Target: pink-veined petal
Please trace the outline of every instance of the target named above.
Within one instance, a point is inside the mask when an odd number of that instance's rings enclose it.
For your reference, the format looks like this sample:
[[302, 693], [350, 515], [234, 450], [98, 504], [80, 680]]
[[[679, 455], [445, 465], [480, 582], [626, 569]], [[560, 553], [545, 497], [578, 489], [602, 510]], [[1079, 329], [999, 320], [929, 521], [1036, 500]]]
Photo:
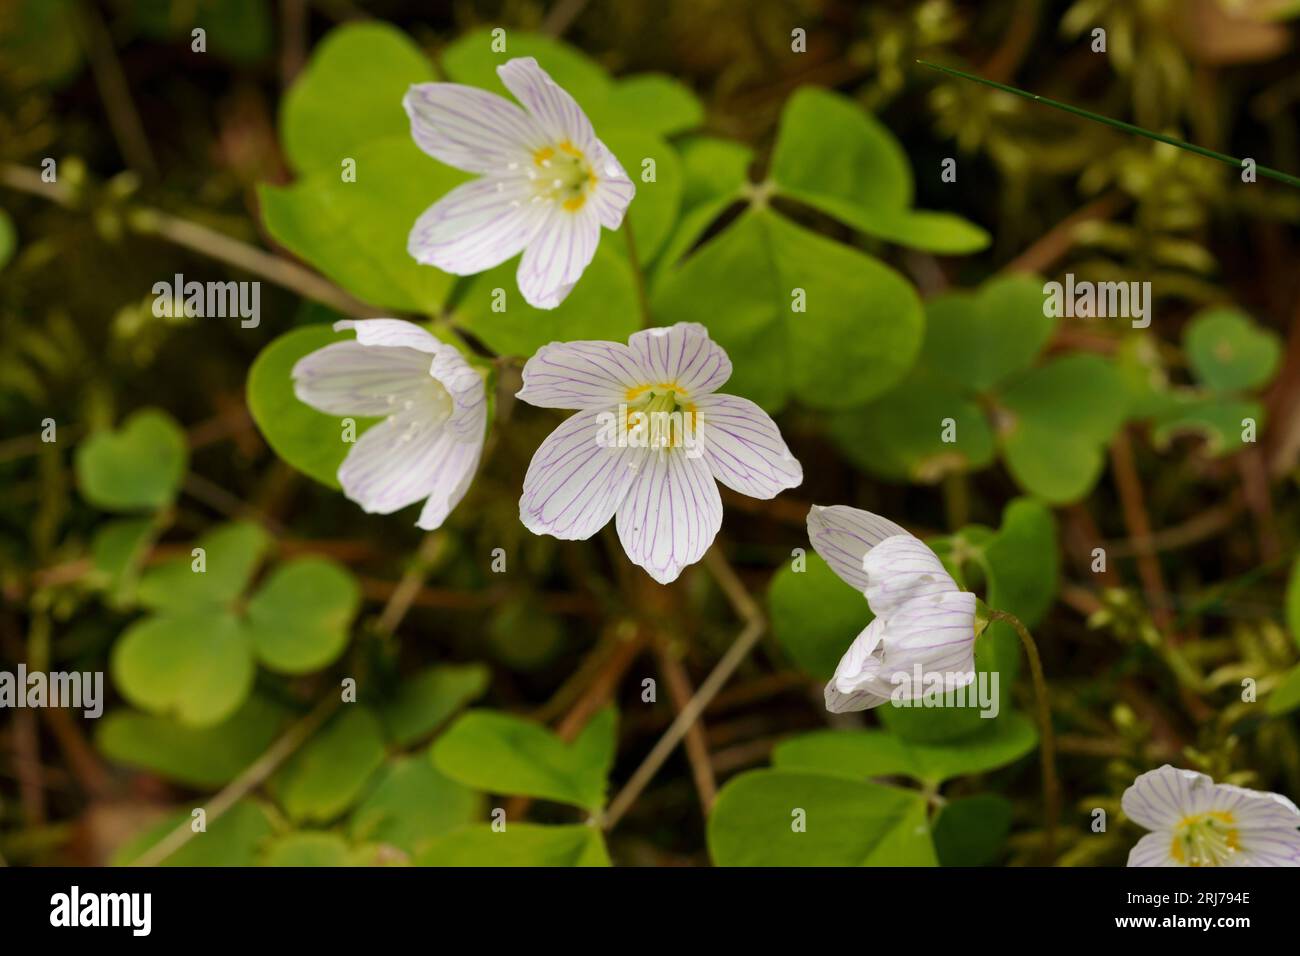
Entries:
[[537, 309], [553, 309], [569, 295], [594, 255], [599, 241], [600, 224], [590, 203], [572, 213], [559, 205], [552, 205], [534, 238], [527, 247], [521, 259], [517, 274], [518, 285], [526, 302]]
[[436, 352], [444, 345], [427, 330], [414, 323], [396, 319], [381, 318], [360, 320], [341, 320], [334, 323], [334, 331], [355, 330], [357, 341], [367, 347], [402, 348], [414, 349], [431, 354]]
[[440, 527], [450, 513], [463, 498], [471, 484], [477, 469], [483, 448], [482, 426], [486, 415], [479, 411], [480, 430], [478, 440], [461, 440], [451, 428], [445, 429], [432, 456], [434, 463], [429, 478], [428, 496], [416, 525], [425, 530], [433, 530]]
[[880, 671], [881, 663], [880, 643], [883, 637], [884, 622], [877, 617], [855, 639], [841, 659], [832, 678], [824, 687], [825, 708], [833, 714], [871, 709], [889, 701], [891, 690]]
[[919, 539], [909, 533], [890, 537], [871, 548], [864, 558], [864, 567], [867, 577], [866, 597], [874, 614], [889, 618], [910, 602], [960, 590], [935, 553]]
[[713, 394], [704, 396], [695, 402], [698, 410], [696, 439], [702, 444], [704, 458], [717, 481], [738, 492], [758, 499], [770, 499], [783, 490], [798, 486], [803, 480], [802, 466], [790, 453], [773, 419], [752, 401], [734, 396]]
[[530, 163], [535, 150], [547, 144], [547, 134], [524, 110], [500, 96], [477, 88], [451, 83], [425, 83], [410, 86], [402, 101], [410, 120], [413, 139], [424, 152], [446, 164], [468, 172], [502, 174]]
[[1177, 861], [1172, 855], [1172, 834], [1164, 831], [1146, 834], [1131, 849], [1127, 862], [1127, 867], [1176, 867], [1185, 865]]
[[648, 383], [648, 376], [629, 347], [620, 343], [588, 340], [563, 343], [554, 342], [540, 348], [526, 363], [522, 372], [523, 386], [517, 394], [517, 398], [539, 407], [573, 409], [610, 408], [628, 400], [627, 393]]
[[816, 552], [825, 560], [841, 579], [859, 591], [865, 593], [868, 581], [863, 562], [869, 550], [887, 538], [909, 533], [893, 522], [869, 512], [846, 506], [815, 506], [808, 513], [807, 524], [809, 538]]
[[651, 375], [654, 383], [673, 383], [686, 392], [686, 399], [693, 401], [716, 390], [731, 376], [732, 365], [725, 351], [708, 337], [707, 328], [697, 323], [681, 322], [672, 326], [649, 329], [635, 333], [629, 338], [629, 345], [639, 358], [640, 363]]
[[487, 403], [483, 377], [474, 367], [470, 365], [456, 348], [446, 343], [441, 343], [441, 347], [434, 357], [428, 372], [441, 383], [451, 397], [453, 408], [445, 426], [460, 441], [483, 445], [486, 423]]
[[1122, 809], [1128, 818], [1150, 830], [1172, 830], [1185, 816], [1198, 811], [1191, 808], [1204, 804], [1208, 808], [1215, 786], [1212, 779], [1206, 775], [1194, 771], [1178, 769], [1166, 764], [1159, 768], [1139, 775], [1131, 786], [1126, 789], [1121, 800]]
[[534, 191], [528, 180], [517, 176], [488, 176], [459, 185], [435, 203], [417, 219], [408, 237], [408, 253], [419, 262], [456, 275], [469, 275], [488, 270], [517, 255], [534, 239], [546, 219], [546, 209], [532, 201]]
[[520, 504], [521, 521], [532, 532], [569, 540], [589, 538], [609, 522], [637, 478], [647, 453], [644, 448], [622, 447], [605, 439], [611, 434], [605, 416], [617, 416], [608, 409], [589, 409], [575, 414], [558, 427], [537, 449], [526, 473]]
[[587, 199], [595, 209], [601, 225], [610, 230], [617, 230], [622, 223], [624, 215], [635, 194], [635, 186], [616, 157], [604, 144], [597, 140], [593, 147], [592, 163], [596, 176], [596, 186]]
[[712, 543], [721, 525], [722, 507], [716, 483], [702, 459], [690, 459], [679, 449], [652, 451], [642, 460], [637, 478], [616, 512], [616, 525], [619, 537], [630, 560], [643, 568], [659, 583], [666, 584], [676, 579], [685, 567], [698, 561]]
[[509, 91], [524, 105], [530, 116], [552, 141], [558, 142], [567, 141], [580, 150], [587, 151], [595, 137], [590, 121], [571, 95], [553, 80], [533, 57], [519, 57], [497, 67], [498, 74]]
[[446, 443], [455, 440], [445, 429], [442, 421], [431, 421], [416, 408], [410, 412], [394, 415], [370, 428], [361, 435], [339, 468], [338, 479], [346, 496], [357, 503], [368, 513], [390, 514], [427, 497], [433, 491], [438, 460], [447, 453]]
[[[976, 596], [970, 592], [946, 591], [915, 599], [894, 610], [885, 620], [882, 642], [882, 673], [893, 685], [895, 675], [905, 674], [908, 681], [914, 682], [918, 667], [923, 680], [929, 674], [942, 674], [952, 687], [966, 686], [974, 679], [974, 657]], [[919, 697], [924, 689], [913, 685], [909, 697]]]
[[425, 402], [437, 384], [430, 380], [428, 353], [407, 348], [369, 348], [354, 340], [332, 343], [301, 358], [292, 368], [295, 394], [300, 401], [324, 413], [335, 415], [381, 416], [391, 414], [409, 402]]

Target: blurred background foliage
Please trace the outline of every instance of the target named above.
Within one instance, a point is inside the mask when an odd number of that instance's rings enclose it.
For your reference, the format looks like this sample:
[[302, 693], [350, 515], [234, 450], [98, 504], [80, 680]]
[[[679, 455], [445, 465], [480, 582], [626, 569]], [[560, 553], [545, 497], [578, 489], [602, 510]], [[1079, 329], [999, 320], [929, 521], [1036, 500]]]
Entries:
[[[829, 717], [819, 688], [870, 612], [810, 549], [803, 526], [809, 504], [848, 503], [890, 516], [929, 540], [960, 582], [1035, 630], [1049, 677], [1064, 802], [1051, 858], [1063, 865], [1121, 864], [1139, 832], [1119, 812], [1119, 795], [1137, 773], [1168, 761], [1246, 785], [1300, 796], [1300, 304], [1300, 191], [917, 66], [931, 59], [1290, 172], [1300, 171], [1296, 4], [1290, 0], [896, 0], [353, 2], [346, 0], [12, 0], [0, 9], [0, 587], [0, 669], [104, 671], [109, 704], [97, 722], [65, 709], [6, 710], [0, 723], [0, 856], [9, 863], [682, 865], [795, 863], [984, 865], [1040, 861], [1045, 817], [1030, 696], [1014, 634], [997, 624], [979, 638], [977, 666], [1000, 674], [1001, 715], [987, 722], [966, 708]], [[771, 408], [805, 470], [805, 485], [768, 503], [729, 494], [717, 559], [658, 589], [602, 538], [578, 544], [527, 535], [516, 514], [522, 472], [556, 417], [513, 402], [523, 358], [553, 338], [626, 338], [646, 302], [655, 322], [703, 321], [737, 366], [731, 389]], [[534, 55], [580, 102], [639, 185], [630, 217], [640, 256], [613, 234], [561, 309], [492, 311], [492, 290], [514, 292], [511, 265], [459, 281], [408, 259], [404, 241], [415, 216], [463, 178], [413, 147], [399, 100], [407, 84], [442, 78], [500, 90], [493, 67], [508, 55]], [[367, 516], [336, 492], [339, 423], [294, 401], [287, 372], [298, 357], [335, 338], [327, 323], [345, 314], [424, 319], [484, 368], [497, 402], [484, 469], [444, 529], [425, 537], [403, 516]], [[1044, 316], [1043, 282], [1151, 281], [1153, 323]], [[154, 283], [186, 280], [261, 280], [261, 323], [154, 314]], [[635, 771], [747, 623], [765, 635], [644, 790]], [[206, 834], [190, 829], [194, 807], [211, 815]], [[492, 50], [492, 29], [505, 28], [508, 54]]]

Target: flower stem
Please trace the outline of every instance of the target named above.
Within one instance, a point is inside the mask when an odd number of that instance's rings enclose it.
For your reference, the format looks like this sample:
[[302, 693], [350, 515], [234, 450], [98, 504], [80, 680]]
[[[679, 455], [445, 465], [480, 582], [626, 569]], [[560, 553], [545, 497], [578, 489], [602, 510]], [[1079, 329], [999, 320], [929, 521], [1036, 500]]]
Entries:
[[1017, 632], [1026, 651], [1034, 684], [1040, 728], [1040, 740], [1045, 819], [1043, 847], [1044, 862], [1049, 865], [1054, 860], [1055, 832], [1059, 816], [1059, 785], [1056, 772], [1055, 757], [1055, 744], [1047, 686], [1039, 653], [1034, 639], [1028, 630], [1015, 615], [990, 608], [989, 620], [1005, 622]]
[[642, 318], [641, 328], [651, 328], [652, 322], [643, 269], [639, 259], [630, 218], [625, 215], [622, 227], [626, 242], [629, 262], [635, 277], [639, 304]]
[[[1058, 101], [975, 75], [924, 60], [918, 59], [916, 62], [931, 69], [963, 79], [972, 81], [1103, 124], [1126, 133], [1137, 135], [1203, 156], [1240, 169], [1243, 165], [1243, 160], [1140, 127], [1133, 124], [1107, 117]], [[1300, 188], [1300, 178], [1256, 163], [1255, 169], [1258, 174]]]

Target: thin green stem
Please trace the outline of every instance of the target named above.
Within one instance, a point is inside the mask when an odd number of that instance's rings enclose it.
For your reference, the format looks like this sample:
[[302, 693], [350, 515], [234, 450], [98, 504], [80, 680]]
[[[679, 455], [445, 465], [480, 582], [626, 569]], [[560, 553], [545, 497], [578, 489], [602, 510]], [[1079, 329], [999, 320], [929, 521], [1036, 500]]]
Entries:
[[[1080, 108], [972, 74], [923, 60], [917, 59], [917, 63], [939, 72], [974, 82], [1073, 114], [1127, 133], [1137, 135], [1185, 150], [1226, 164], [1241, 170], [1243, 163], [1241, 159], [1143, 128], [1133, 124], [1100, 115]], [[1258, 174], [1300, 188], [1300, 178], [1256, 163], [1255, 169]]]
[[651, 328], [652, 322], [644, 273], [638, 254], [630, 218], [625, 215], [622, 227], [625, 237], [627, 248], [629, 263], [633, 271], [635, 278], [642, 321], [642, 328]]
[[1055, 755], [1056, 751], [1047, 685], [1036, 643], [1028, 630], [1018, 618], [1007, 612], [990, 609], [989, 620], [1005, 622], [1017, 632], [1025, 648], [1034, 685], [1040, 728], [1040, 740], [1045, 819], [1043, 850], [1044, 862], [1050, 865], [1055, 855], [1055, 833], [1059, 817], [1059, 784], [1056, 771]]

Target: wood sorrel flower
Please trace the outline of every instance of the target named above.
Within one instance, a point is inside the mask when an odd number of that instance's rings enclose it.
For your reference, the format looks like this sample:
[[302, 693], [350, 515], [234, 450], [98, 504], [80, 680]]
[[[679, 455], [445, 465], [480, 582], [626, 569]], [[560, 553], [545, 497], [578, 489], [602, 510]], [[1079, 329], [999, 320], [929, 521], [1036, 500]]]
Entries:
[[[942, 674], [949, 689], [967, 685], [974, 678], [975, 594], [961, 591], [935, 554], [924, 543], [893, 522], [866, 511], [844, 506], [813, 506], [807, 517], [808, 534], [815, 550], [847, 584], [864, 593], [875, 616], [847, 650], [825, 690], [825, 705], [832, 713], [869, 709], [890, 701], [892, 696], [908, 700], [921, 696], [923, 687], [912, 675]], [[894, 680], [900, 673], [908, 678], [903, 683]]]
[[588, 539], [615, 516], [618, 535], [629, 558], [662, 584], [674, 581], [685, 567], [701, 559], [721, 525], [722, 510], [717, 481], [747, 496], [767, 499], [802, 482], [802, 467], [792, 456], [772, 419], [751, 400], [713, 393], [729, 378], [733, 367], [727, 355], [698, 323], [680, 323], [634, 333], [627, 343], [582, 341], [544, 345], [525, 365], [519, 397], [535, 406], [578, 410], [541, 444], [530, 463], [520, 503], [521, 520], [530, 531], [566, 539]]
[[292, 370], [296, 397], [313, 408], [331, 415], [385, 417], [362, 434], [337, 471], [344, 494], [370, 513], [388, 514], [427, 498], [416, 525], [429, 530], [439, 527], [467, 490], [479, 462], [485, 435], [487, 406], [482, 378], [457, 351], [414, 323], [391, 318], [336, 322], [335, 330], [355, 329], [356, 340], [332, 343], [300, 359]]
[[1130, 819], [1152, 832], [1141, 838], [1130, 852], [1127, 865], [1142, 867], [1167, 866], [1300, 866], [1300, 808], [1279, 794], [1215, 783], [1208, 775], [1167, 765], [1140, 775], [1122, 796], [1122, 809]]
[[408, 252], [418, 261], [460, 276], [489, 270], [523, 251], [517, 275], [519, 289], [530, 306], [550, 310], [565, 299], [594, 255], [602, 227], [617, 230], [636, 189], [619, 162], [595, 134], [589, 120], [570, 94], [556, 84], [532, 57], [512, 59], [497, 69], [502, 81], [527, 110], [497, 95], [477, 88], [451, 83], [412, 84], [403, 100], [416, 144], [426, 153], [447, 164], [482, 177], [455, 188], [417, 219], [408, 239]]

